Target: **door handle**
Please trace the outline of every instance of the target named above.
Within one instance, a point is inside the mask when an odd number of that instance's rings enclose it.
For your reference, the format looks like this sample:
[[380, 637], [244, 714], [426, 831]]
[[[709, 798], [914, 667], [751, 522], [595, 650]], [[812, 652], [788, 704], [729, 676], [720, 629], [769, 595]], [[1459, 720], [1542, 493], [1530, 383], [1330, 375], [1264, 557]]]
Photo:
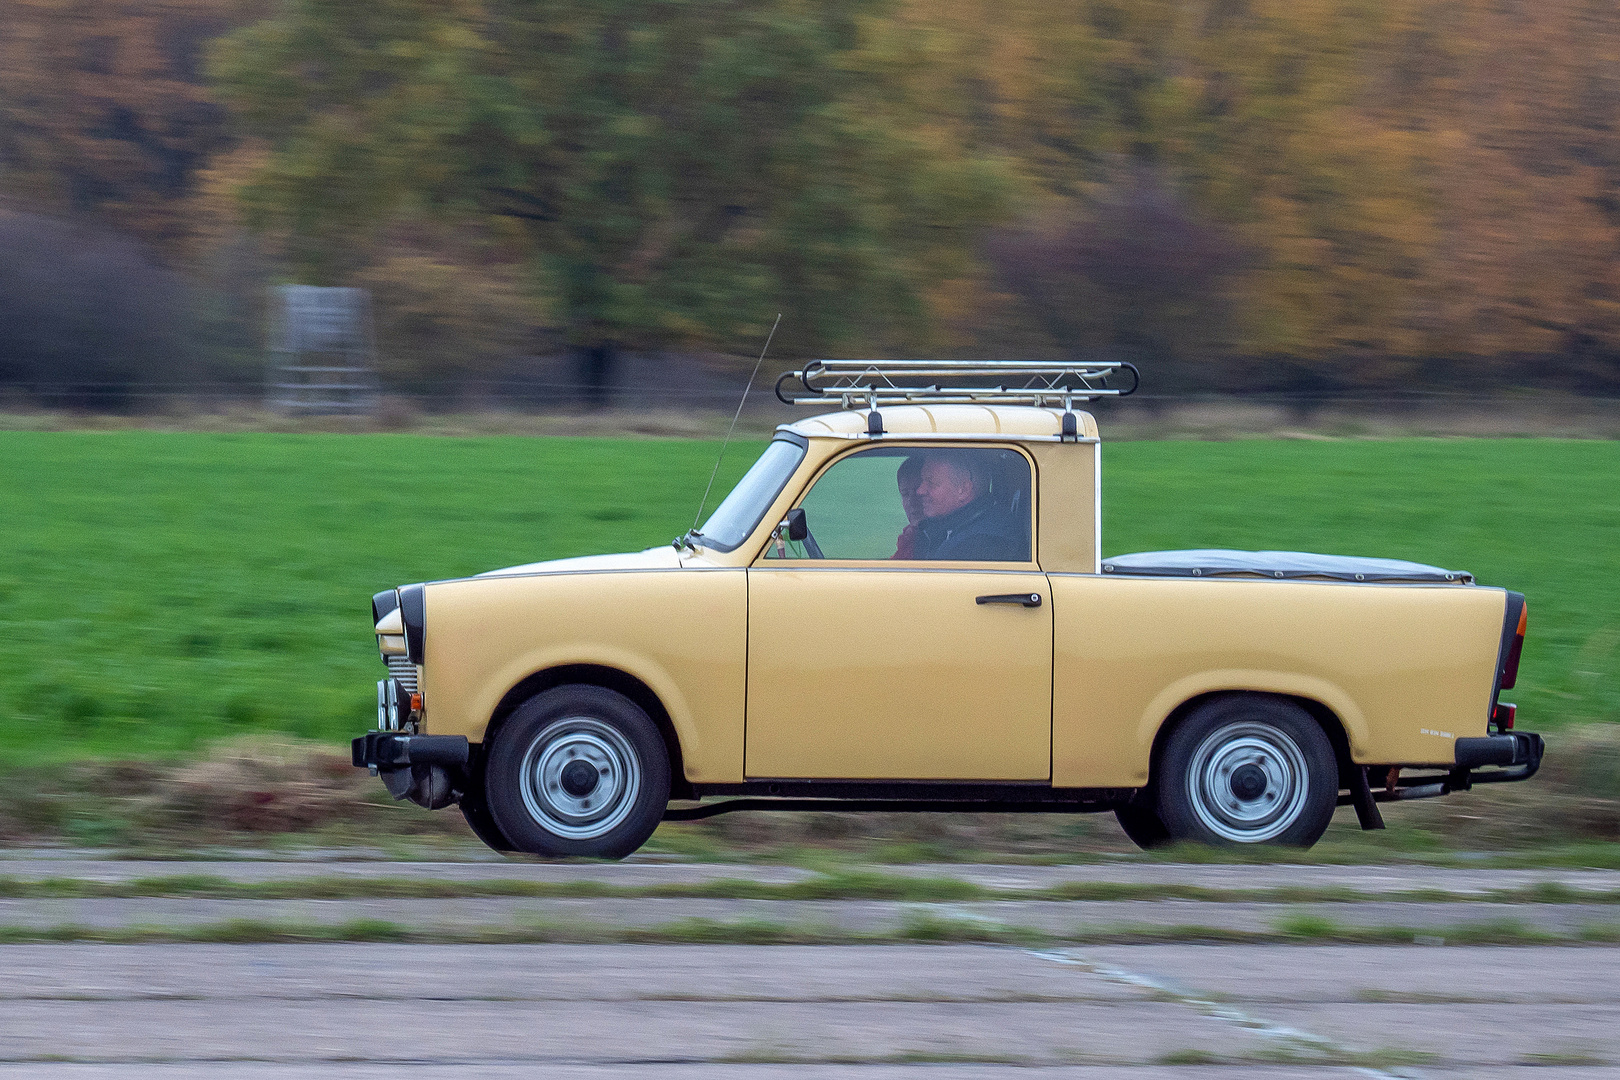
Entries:
[[1027, 608], [1033, 608], [1041, 606], [1042, 600], [1041, 594], [1034, 592], [1027, 593], [1017, 593], [984, 595], [976, 597], [976, 604], [980, 605], [995, 604], [1017, 604]]

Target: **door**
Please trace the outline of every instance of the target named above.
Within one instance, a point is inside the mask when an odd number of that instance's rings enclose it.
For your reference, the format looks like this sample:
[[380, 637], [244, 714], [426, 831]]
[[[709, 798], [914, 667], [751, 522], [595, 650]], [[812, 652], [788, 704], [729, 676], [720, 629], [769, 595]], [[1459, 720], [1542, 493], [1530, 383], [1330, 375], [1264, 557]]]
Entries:
[[1031, 474], [1027, 458], [1012, 448], [884, 446], [844, 456], [826, 470], [800, 503], [809, 533], [801, 543], [773, 543], [749, 571], [749, 644], [745, 763], [749, 778], [964, 780], [1047, 780], [1050, 774], [1052, 623], [1048, 585], [1031, 552]]

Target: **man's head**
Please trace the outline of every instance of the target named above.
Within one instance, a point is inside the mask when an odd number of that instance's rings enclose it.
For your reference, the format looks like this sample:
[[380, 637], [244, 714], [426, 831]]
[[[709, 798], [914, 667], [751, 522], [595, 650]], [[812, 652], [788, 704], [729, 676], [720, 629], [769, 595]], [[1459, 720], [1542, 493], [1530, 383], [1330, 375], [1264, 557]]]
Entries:
[[905, 458], [897, 471], [896, 478], [903, 510], [908, 523], [914, 525], [925, 516], [920, 501], [917, 496], [917, 490], [922, 474], [923, 459], [919, 456]]
[[924, 517], [937, 518], [953, 512], [973, 501], [987, 486], [963, 457], [946, 452], [933, 453], [924, 461], [916, 494]]

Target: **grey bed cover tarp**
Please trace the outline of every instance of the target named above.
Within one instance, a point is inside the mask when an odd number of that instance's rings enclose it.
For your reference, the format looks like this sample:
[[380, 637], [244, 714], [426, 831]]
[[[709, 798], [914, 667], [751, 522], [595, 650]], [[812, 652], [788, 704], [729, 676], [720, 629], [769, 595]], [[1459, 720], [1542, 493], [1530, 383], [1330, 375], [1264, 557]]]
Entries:
[[1399, 560], [1328, 555], [1299, 552], [1196, 549], [1126, 554], [1102, 560], [1103, 573], [1139, 576], [1241, 576], [1256, 575], [1280, 579], [1309, 578], [1369, 582], [1420, 582], [1474, 584], [1473, 574]]

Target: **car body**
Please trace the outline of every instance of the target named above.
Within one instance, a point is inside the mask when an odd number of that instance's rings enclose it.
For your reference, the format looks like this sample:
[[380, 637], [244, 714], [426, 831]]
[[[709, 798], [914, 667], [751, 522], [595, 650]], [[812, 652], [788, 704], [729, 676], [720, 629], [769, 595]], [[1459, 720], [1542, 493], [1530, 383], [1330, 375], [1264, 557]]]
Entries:
[[[1415, 564], [1278, 553], [1188, 552], [1101, 559], [1101, 443], [1093, 416], [1067, 408], [990, 404], [904, 404], [842, 410], [786, 425], [701, 531], [649, 551], [538, 563], [384, 592], [374, 600], [375, 632], [394, 677], [379, 685], [380, 730], [355, 741], [355, 763], [380, 769], [395, 794], [434, 807], [456, 802], [491, 845], [557, 854], [623, 854], [660, 820], [747, 808], [1114, 810], [1139, 843], [1176, 838], [1229, 842], [1312, 843], [1335, 805], [1354, 804], [1365, 827], [1379, 827], [1377, 803], [1532, 776], [1542, 755], [1540, 738], [1511, 730], [1513, 708], [1498, 701], [1516, 671], [1525, 622], [1523, 597], [1460, 574]], [[615, 777], [633, 765], [644, 785], [652, 769], [609, 715], [552, 751], [497, 752], [519, 727], [533, 741], [551, 724], [594, 716], [590, 703], [535, 709], [531, 703], [581, 686], [630, 703], [663, 748], [668, 781], [629, 833], [569, 839], [566, 823], [601, 811]], [[957, 483], [977, 524], [941, 532], [935, 558], [895, 558], [887, 538], [908, 530], [893, 488], [910, 460], [940, 490]], [[1179, 747], [1175, 733], [1189, 726], [1228, 733], [1209, 746]], [[1200, 780], [1165, 779], [1167, 756], [1202, 771]], [[521, 819], [526, 805], [543, 821], [538, 833]], [[1276, 817], [1302, 798], [1305, 818]], [[573, 759], [600, 764], [595, 780]]]

